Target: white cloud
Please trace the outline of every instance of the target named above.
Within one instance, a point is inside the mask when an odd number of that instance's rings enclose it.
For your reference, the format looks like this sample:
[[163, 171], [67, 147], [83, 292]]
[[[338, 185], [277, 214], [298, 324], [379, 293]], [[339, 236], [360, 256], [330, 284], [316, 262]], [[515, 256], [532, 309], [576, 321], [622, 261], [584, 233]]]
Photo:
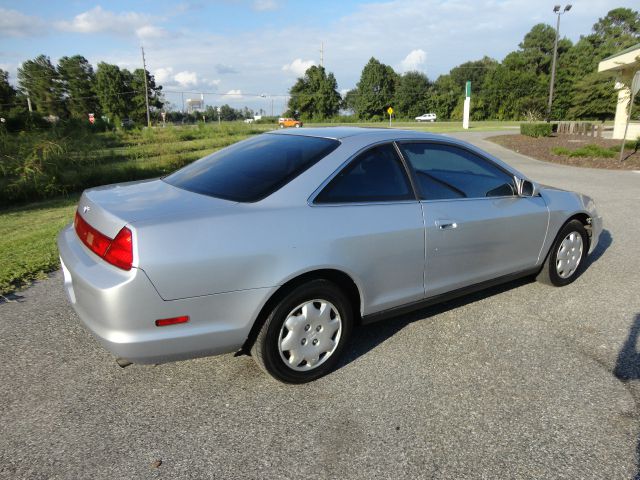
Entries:
[[221, 81], [220, 79], [203, 79], [203, 82], [212, 87], [216, 88], [220, 85]]
[[31, 36], [46, 33], [44, 22], [40, 18], [26, 15], [18, 11], [0, 8], [0, 36], [17, 37]]
[[425, 64], [427, 55], [425, 51], [421, 49], [413, 49], [400, 63], [400, 70], [403, 72], [422, 70], [422, 66]]
[[194, 86], [198, 84], [198, 78], [196, 72], [186, 71], [181, 71], [176, 74], [173, 78], [178, 84], [181, 87], [186, 88]]
[[77, 15], [70, 21], [61, 21], [56, 23], [57, 28], [64, 31], [89, 34], [98, 33], [108, 33], [124, 35], [135, 35], [142, 39], [145, 38], [156, 38], [164, 36], [167, 32], [163, 29], [152, 24], [152, 16], [135, 12], [125, 12], [117, 13], [106, 10], [99, 6], [97, 6], [92, 9]]
[[257, 11], [271, 11], [276, 10], [280, 8], [280, 3], [275, 0], [254, 0], [252, 8]]
[[229, 90], [226, 94], [226, 96], [229, 96], [235, 99], [239, 99], [242, 98], [242, 91], [239, 89], [231, 89], [233, 90]]
[[156, 83], [167, 83], [171, 79], [173, 72], [173, 67], [168, 67], [166, 68], [160, 68], [156, 69], [153, 73]]
[[282, 69], [283, 71], [291, 73], [298, 77], [300, 77], [304, 75], [307, 69], [316, 64], [315, 60], [302, 60], [301, 58], [297, 58], [289, 64], [283, 66]]
[[168, 32], [163, 28], [152, 25], [145, 25], [135, 30], [136, 36], [142, 39], [147, 39], [162, 38], [167, 36]]

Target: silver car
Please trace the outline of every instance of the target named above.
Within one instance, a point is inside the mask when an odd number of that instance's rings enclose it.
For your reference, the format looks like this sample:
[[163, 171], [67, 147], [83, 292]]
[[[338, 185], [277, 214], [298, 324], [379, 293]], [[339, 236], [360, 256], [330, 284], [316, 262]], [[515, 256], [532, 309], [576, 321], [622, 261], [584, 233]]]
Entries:
[[334, 368], [355, 327], [518, 277], [534, 275], [550, 285], [563, 286], [573, 281], [585, 266], [585, 256], [596, 247], [603, 223], [590, 197], [537, 184], [495, 157], [471, 145], [447, 137], [411, 131], [338, 127], [270, 132], [242, 141], [159, 179], [112, 185], [84, 191], [73, 223], [59, 234], [58, 242], [66, 292], [79, 317], [93, 334], [123, 362], [154, 363], [232, 352], [249, 353], [267, 373], [284, 382], [299, 383], [316, 379]]

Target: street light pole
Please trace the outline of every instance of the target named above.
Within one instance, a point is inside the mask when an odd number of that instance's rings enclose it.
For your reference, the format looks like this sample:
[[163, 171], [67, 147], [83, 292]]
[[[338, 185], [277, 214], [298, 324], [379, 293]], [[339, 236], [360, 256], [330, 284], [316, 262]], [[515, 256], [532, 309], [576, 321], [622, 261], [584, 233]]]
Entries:
[[549, 122], [551, 117], [551, 112], [553, 99], [557, 54], [558, 41], [559, 37], [560, 17], [562, 14], [568, 12], [572, 8], [572, 4], [567, 4], [562, 11], [560, 5], [555, 5], [553, 11], [557, 16], [556, 34], [555, 36], [553, 56], [552, 65], [551, 78], [550, 82], [548, 103], [546, 115], [546, 121]]

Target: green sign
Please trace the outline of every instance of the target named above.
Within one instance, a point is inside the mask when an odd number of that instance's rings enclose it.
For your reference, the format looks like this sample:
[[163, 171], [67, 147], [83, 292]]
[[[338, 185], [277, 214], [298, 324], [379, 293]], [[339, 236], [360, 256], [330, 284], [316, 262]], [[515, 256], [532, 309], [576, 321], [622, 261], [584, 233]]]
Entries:
[[466, 83], [465, 93], [466, 91], [466, 97], [470, 97], [471, 95], [471, 83], [472, 82], [468, 81]]

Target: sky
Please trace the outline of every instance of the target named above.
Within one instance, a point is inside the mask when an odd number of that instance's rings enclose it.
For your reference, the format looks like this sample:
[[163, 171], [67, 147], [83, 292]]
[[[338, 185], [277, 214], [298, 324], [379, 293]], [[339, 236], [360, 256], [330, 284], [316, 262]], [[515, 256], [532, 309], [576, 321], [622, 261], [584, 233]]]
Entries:
[[[183, 99], [197, 97], [203, 92], [206, 105], [228, 103], [236, 108], [246, 106], [278, 115], [284, 108], [288, 90], [309, 66], [320, 63], [322, 44], [325, 69], [335, 74], [341, 92], [354, 87], [366, 62], [373, 56], [400, 72], [418, 69], [433, 79], [461, 63], [488, 55], [499, 60], [514, 49], [533, 25], [544, 22], [555, 26], [554, 1], [538, 0], [398, 0], [376, 1], [340, 0], [228, 0], [192, 1], [142, 0], [91, 2], [77, 0], [21, 1], [0, 0], [0, 68], [9, 71], [11, 82], [15, 83], [17, 69], [22, 62], [41, 54], [48, 55], [54, 63], [62, 56], [83, 55], [93, 64], [103, 61], [131, 69], [142, 66], [140, 47], [144, 45], [147, 68], [164, 88], [166, 99], [179, 109]], [[575, 42], [612, 8], [621, 6], [638, 9], [637, 0], [575, 0], [572, 9], [561, 18], [561, 34]]]

